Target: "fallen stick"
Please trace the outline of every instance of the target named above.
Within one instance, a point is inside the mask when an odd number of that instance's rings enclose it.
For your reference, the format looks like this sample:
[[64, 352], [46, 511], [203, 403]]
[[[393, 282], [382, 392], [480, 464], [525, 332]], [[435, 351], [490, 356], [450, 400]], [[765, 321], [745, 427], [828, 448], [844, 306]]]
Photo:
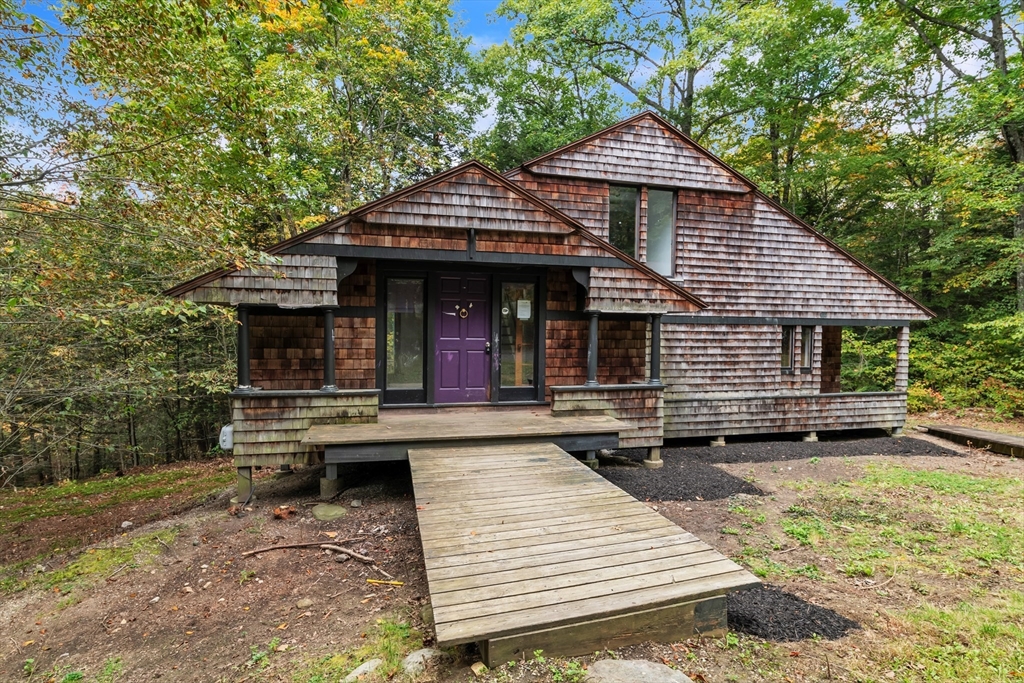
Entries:
[[[246, 557], [274, 550], [322, 546], [324, 541], [310, 542], [270, 546], [249, 551], [242, 553], [240, 557]], [[346, 543], [363, 539], [357, 537], [332, 541], [334, 543]]]
[[345, 554], [351, 557], [367, 564], [373, 564], [376, 562], [371, 558], [356, 552], [336, 545], [328, 544], [321, 544], [319, 548], [330, 550], [339, 553]]
[[379, 585], [402, 586], [406, 585], [401, 581], [387, 581], [372, 579], [365, 579], [368, 584]]

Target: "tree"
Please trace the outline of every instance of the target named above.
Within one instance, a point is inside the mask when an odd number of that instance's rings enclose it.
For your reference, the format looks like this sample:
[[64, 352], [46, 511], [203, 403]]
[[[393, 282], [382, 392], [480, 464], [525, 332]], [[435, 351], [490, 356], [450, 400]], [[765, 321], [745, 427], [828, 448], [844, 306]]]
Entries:
[[[951, 76], [951, 85], [962, 99], [957, 121], [969, 135], [980, 141], [986, 138], [999, 141], [1000, 147], [986, 161], [988, 182], [995, 181], [995, 187], [983, 192], [970, 191], [972, 201], [983, 199], [991, 208], [1007, 210], [1013, 217], [1013, 240], [1004, 249], [1003, 264], [1015, 272], [1017, 312], [1024, 312], [1024, 95], [1019, 85], [1024, 79], [1022, 64], [1022, 5], [1017, 2], [945, 0], [865, 0], [859, 5], [867, 20], [883, 26], [897, 23], [913, 37], [919, 55], [929, 55], [942, 64]], [[1004, 166], [1002, 173], [991, 167]]]
[[476, 138], [474, 148], [476, 155], [500, 170], [506, 170], [609, 125], [621, 118], [623, 101], [612, 93], [606, 79], [597, 74], [572, 68], [564, 70], [534, 54], [530, 45], [514, 46], [505, 44], [492, 47], [483, 52], [475, 68], [477, 82], [492, 95], [494, 121], [490, 129]]
[[593, 82], [593, 76], [598, 75], [631, 96], [639, 106], [657, 111], [688, 134], [696, 132], [698, 139], [706, 130], [695, 128], [696, 101], [700, 77], [716, 60], [726, 45], [721, 31], [736, 10], [724, 0], [667, 0], [656, 2], [637, 0], [584, 0], [568, 3], [557, 0], [503, 0], [497, 14], [517, 21], [512, 32], [514, 44], [520, 51], [529, 47], [533, 59], [556, 66], [564, 73], [573, 73], [586, 82]]

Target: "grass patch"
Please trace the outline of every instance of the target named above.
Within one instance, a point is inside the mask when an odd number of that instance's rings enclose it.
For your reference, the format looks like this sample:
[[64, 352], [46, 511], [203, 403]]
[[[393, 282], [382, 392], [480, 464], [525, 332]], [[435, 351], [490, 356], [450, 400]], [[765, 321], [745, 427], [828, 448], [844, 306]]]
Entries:
[[[983, 604], [976, 600], [945, 608], [927, 605], [908, 611], [899, 617], [899, 629], [904, 632], [912, 632], [915, 636], [892, 639], [879, 654], [876, 663], [879, 668], [895, 672], [897, 681], [970, 681], [975, 682], [1019, 680], [1024, 672], [1024, 592], [1004, 592], [993, 595]], [[870, 678], [875, 678], [879, 669], [863, 672]]]
[[15, 526], [28, 521], [56, 516], [89, 516], [124, 503], [154, 500], [183, 493], [189, 494], [189, 499], [199, 499], [230, 484], [234, 479], [234, 469], [226, 464], [215, 467], [184, 466], [120, 477], [109, 476], [76, 482], [66, 481], [52, 486], [0, 491], [0, 533], [6, 533]]
[[[68, 597], [76, 588], [85, 587], [111, 575], [139, 567], [149, 563], [161, 550], [161, 541], [170, 545], [178, 533], [176, 530], [166, 530], [136, 538], [126, 545], [97, 548], [91, 548], [63, 568], [50, 572], [41, 574], [33, 581], [42, 587]], [[67, 606], [77, 601], [73, 598], [62, 601], [62, 606]]]
[[291, 680], [295, 683], [332, 683], [346, 676], [359, 665], [372, 659], [384, 660], [373, 675], [377, 678], [372, 680], [389, 680], [401, 672], [401, 662], [405, 655], [414, 650], [422, 647], [422, 636], [412, 628], [408, 621], [395, 618], [385, 618], [377, 621], [373, 629], [365, 635], [365, 644], [357, 648], [302, 664], [300, 668], [292, 673]]

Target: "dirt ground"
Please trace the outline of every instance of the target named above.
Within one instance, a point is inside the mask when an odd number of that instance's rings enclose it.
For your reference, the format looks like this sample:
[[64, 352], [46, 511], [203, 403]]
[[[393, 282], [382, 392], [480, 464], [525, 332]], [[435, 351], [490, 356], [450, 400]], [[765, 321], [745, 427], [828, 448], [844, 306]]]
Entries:
[[[407, 465], [398, 463], [364, 467], [335, 503], [346, 506], [348, 514], [335, 522], [317, 522], [310, 512], [318, 491], [317, 469], [284, 475], [264, 470], [257, 478], [257, 500], [250, 508], [231, 516], [226, 492], [197, 508], [147, 524], [144, 520], [109, 540], [73, 553], [55, 553], [41, 568], [25, 567], [27, 588], [0, 597], [0, 680], [109, 681], [288, 681], [318, 683], [338, 681], [376, 647], [388, 647], [382, 635], [391, 623], [406, 623], [412, 630], [402, 636], [405, 650], [432, 642], [426, 607], [429, 600]], [[831, 547], [862, 530], [858, 523], [827, 522], [828, 538], [797, 542], [790, 518], [819, 503], [818, 488], [862, 481], [879, 467], [967, 476], [963, 481], [1024, 478], [1024, 463], [916, 435], [901, 441], [883, 440], [871, 447], [837, 448], [836, 443], [808, 444], [777, 441], [741, 445], [751, 457], [703, 464], [746, 486], [716, 498], [664, 494], [648, 501], [649, 506], [761, 575], [771, 589], [730, 602], [732, 632], [726, 638], [638, 645], [611, 655], [661, 660], [688, 673], [696, 681], [947, 680], [915, 669], [923, 659], [904, 660], [888, 652], [894, 639], [906, 638], [910, 623], [903, 616], [923, 605], [956, 605], [966, 593], [1021, 591], [1024, 575], [1020, 567], [995, 559], [985, 570], [930, 572], [900, 555], [877, 556], [874, 573], [850, 571], [851, 560]], [[479, 678], [469, 671], [476, 654], [470, 649], [451, 652], [450, 662], [419, 677], [424, 681], [577, 681], [589, 658], [574, 662], [551, 660], [502, 667]], [[346, 546], [375, 560], [371, 566], [352, 559], [341, 564], [318, 548], [278, 550], [244, 558], [242, 553], [268, 545], [354, 539]], [[613, 482], [622, 471], [653, 478], [701, 459], [684, 450], [665, 449], [666, 468], [655, 472], [626, 464], [604, 469]], [[67, 519], [39, 520], [31, 533], [59, 537]], [[87, 567], [82, 562], [115, 551], [130, 552], [127, 558]], [[273, 508], [284, 504], [297, 509], [289, 519], [274, 519]], [[905, 490], [894, 489], [881, 505], [897, 504]], [[109, 529], [121, 509], [96, 521]], [[401, 586], [370, 584], [366, 579], [403, 582]], [[174, 498], [153, 504], [173, 512]]]

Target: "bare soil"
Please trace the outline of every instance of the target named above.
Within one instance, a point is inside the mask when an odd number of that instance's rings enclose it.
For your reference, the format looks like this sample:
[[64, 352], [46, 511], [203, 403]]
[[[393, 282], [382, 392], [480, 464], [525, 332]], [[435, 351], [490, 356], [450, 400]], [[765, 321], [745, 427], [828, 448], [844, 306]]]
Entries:
[[[172, 498], [149, 507], [168, 516], [150, 524], [140, 523], [100, 545], [124, 546], [158, 530], [173, 530], [176, 535], [155, 557], [92, 578], [69, 591], [44, 591], [37, 585], [0, 599], [0, 680], [24, 680], [25, 662], [32, 659], [39, 680], [62, 680], [49, 672], [79, 671], [93, 681], [106, 664], [119, 657], [124, 670], [116, 681], [337, 681], [308, 675], [310, 663], [366, 644], [380, 618], [408, 620], [429, 646], [432, 629], [423, 620], [429, 598], [407, 465], [400, 463], [363, 466], [335, 503], [348, 506], [348, 514], [334, 523], [319, 522], [312, 517], [321, 472], [313, 468], [285, 476], [265, 470], [257, 477], [256, 502], [235, 516], [228, 513], [228, 493], [179, 515]], [[845, 575], [822, 548], [793, 543], [772, 552], [774, 559], [790, 568], [813, 565], [821, 569], [819, 579], [788, 571], [767, 578], [768, 590], [737, 597], [729, 638], [645, 644], [622, 649], [614, 656], [647, 658], [680, 668], [698, 682], [860, 680], [865, 658], [900, 635], [897, 614], [923, 602], [912, 575], [879, 573], [870, 578]], [[747, 540], [731, 529], [741, 522], [740, 508], [776, 521], [801, 500], [800, 482], [845, 482], [860, 478], [871, 464], [896, 463], [907, 468], [956, 472], [978, 476], [1024, 477], [1024, 463], [917, 435], [897, 440], [804, 443], [781, 441], [736, 444], [724, 449], [667, 449], [663, 470], [646, 470], [626, 464], [601, 469], [609, 479], [637, 492], [654, 508], [730, 557], [742, 558]], [[568, 680], [564, 662], [524, 662], [477, 678], [468, 670], [476, 655], [471, 647], [454, 652], [451, 661], [417, 679], [450, 683]], [[40, 520], [31, 532], [48, 537], [116, 530], [124, 511], [116, 508], [103, 518]], [[347, 546], [376, 560], [373, 566], [350, 560], [341, 564], [318, 548], [290, 549], [242, 558], [244, 552], [268, 545], [357, 538]], [[929, 577], [929, 603], [957, 604], [967, 589], [963, 576]], [[1021, 575], [996, 571], [983, 574], [986, 590], [1020, 589]], [[274, 506], [291, 505], [298, 511], [289, 520], [274, 519]], [[686, 481], [698, 465], [703, 469], [700, 487]], [[692, 495], [665, 494], [672, 481]], [[51, 560], [54, 569], [75, 559], [71, 554]], [[393, 579], [405, 585], [373, 585], [366, 581]]]

